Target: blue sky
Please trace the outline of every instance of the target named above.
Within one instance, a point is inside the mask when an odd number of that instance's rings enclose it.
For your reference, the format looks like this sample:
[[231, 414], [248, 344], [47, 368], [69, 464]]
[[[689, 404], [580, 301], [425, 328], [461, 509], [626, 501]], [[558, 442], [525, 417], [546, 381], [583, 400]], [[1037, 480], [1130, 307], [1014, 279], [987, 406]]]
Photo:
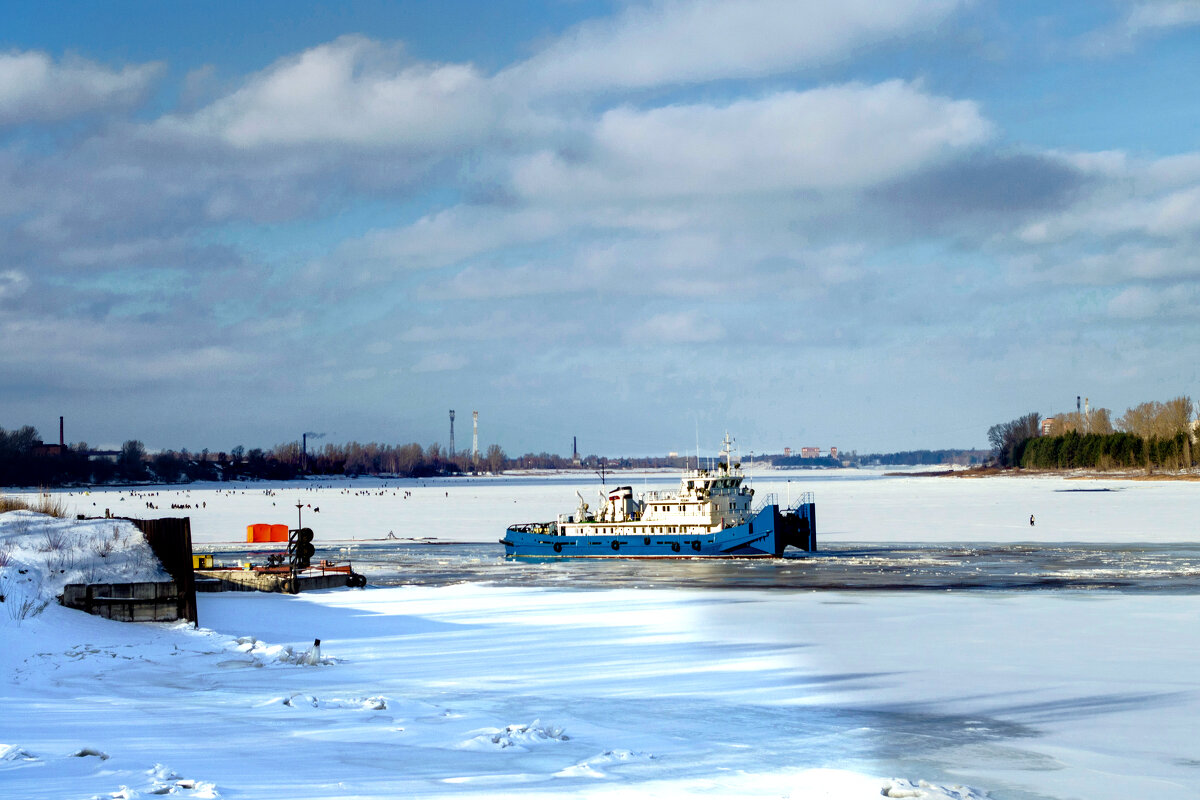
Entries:
[[446, 442], [448, 409], [457, 409], [461, 445], [471, 409], [480, 411], [482, 441], [510, 452], [568, 452], [574, 434], [584, 452], [650, 454], [713, 448], [728, 428], [747, 452], [830, 445], [862, 451], [984, 446], [988, 426], [1026, 413], [1070, 410], [1078, 394], [1118, 415], [1134, 403], [1197, 393], [1200, 196], [1200, 1], [1045, 3], [942, 0], [546, 2], [533, 3], [8, 3], [0, 16], [0, 427], [34, 424], [49, 438], [60, 413], [68, 418], [68, 439], [106, 445], [137, 436], [152, 448], [270, 446], [315, 429], [335, 440]]

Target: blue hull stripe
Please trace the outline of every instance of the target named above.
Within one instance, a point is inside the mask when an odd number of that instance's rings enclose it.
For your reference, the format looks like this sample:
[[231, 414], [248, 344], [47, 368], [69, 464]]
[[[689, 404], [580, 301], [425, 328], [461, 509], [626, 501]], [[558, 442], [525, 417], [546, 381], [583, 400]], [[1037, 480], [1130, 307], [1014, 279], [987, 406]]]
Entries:
[[694, 557], [719, 558], [778, 557], [788, 545], [815, 551], [815, 504], [810, 503], [782, 513], [777, 506], [767, 506], [746, 524], [702, 534], [654, 534], [556, 535], [520, 529], [528, 526], [515, 526], [507, 530], [502, 542], [507, 556], [537, 558], [681, 558]]

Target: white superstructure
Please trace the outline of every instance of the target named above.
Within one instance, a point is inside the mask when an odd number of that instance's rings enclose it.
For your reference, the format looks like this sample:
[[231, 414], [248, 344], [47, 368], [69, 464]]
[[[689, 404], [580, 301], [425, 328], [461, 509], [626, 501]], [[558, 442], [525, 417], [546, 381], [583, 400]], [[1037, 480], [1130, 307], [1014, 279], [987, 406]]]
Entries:
[[727, 435], [723, 452], [725, 459], [713, 470], [696, 469], [685, 472], [677, 491], [652, 491], [639, 493], [636, 500], [631, 486], [620, 486], [601, 494], [600, 508], [593, 513], [580, 494], [580, 505], [574, 515], [560, 515], [556, 526], [558, 535], [606, 535], [649, 536], [659, 534], [703, 534], [741, 525], [750, 519], [754, 489], [743, 485], [744, 476], [738, 463], [733, 463], [730, 456], [730, 442]]

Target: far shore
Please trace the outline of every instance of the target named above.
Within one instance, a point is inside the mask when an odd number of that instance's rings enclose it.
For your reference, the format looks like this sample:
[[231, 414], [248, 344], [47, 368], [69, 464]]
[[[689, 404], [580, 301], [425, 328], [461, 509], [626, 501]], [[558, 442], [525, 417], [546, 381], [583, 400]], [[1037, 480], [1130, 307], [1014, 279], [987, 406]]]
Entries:
[[942, 477], [965, 478], [1014, 477], [1057, 477], [1069, 480], [1117, 480], [1140, 481], [1200, 481], [1200, 472], [1188, 471], [1175, 472], [1156, 470], [1148, 473], [1144, 469], [1132, 470], [1088, 470], [1084, 469], [1062, 470], [985, 467], [966, 468], [905, 472], [885, 472], [886, 476], [907, 477]]

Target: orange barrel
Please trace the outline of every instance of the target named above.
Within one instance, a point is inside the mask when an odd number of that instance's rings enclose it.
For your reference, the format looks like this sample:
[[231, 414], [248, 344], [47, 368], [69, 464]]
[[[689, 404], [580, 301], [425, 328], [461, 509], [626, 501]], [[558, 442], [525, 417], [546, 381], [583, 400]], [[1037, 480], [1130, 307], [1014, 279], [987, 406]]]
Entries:
[[252, 541], [256, 543], [271, 542], [271, 524], [252, 524], [253, 537]]
[[274, 543], [277, 542], [282, 542], [287, 543], [289, 531], [287, 524], [272, 524], [270, 527], [270, 541]]

